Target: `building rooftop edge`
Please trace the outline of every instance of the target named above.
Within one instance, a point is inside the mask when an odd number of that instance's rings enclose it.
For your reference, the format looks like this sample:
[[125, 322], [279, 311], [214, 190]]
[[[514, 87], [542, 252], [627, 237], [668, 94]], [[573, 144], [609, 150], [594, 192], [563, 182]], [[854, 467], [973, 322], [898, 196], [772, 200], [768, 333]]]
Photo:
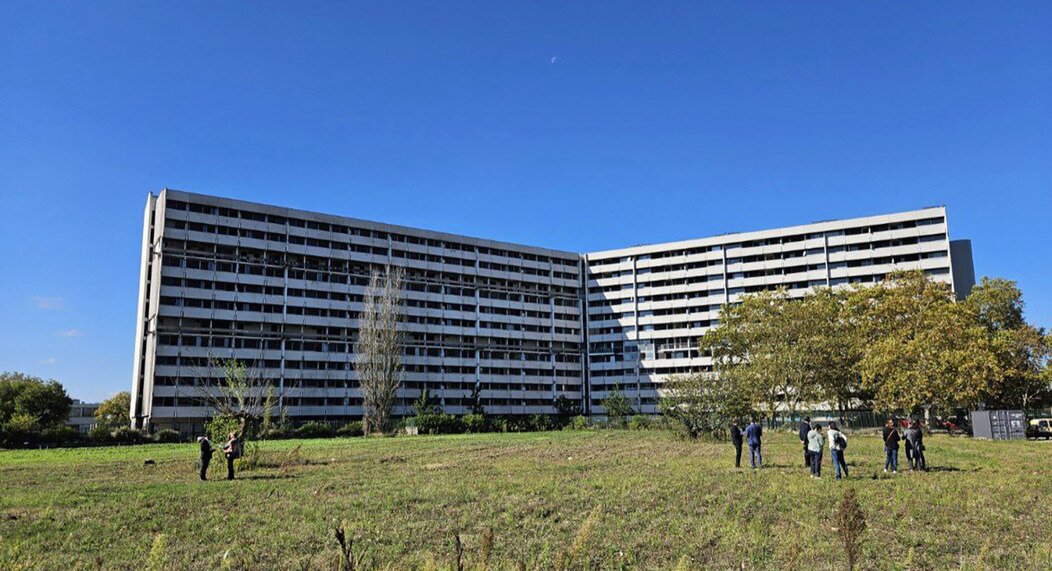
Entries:
[[159, 198], [166, 193], [247, 206], [283, 214], [299, 215], [304, 218], [387, 228], [403, 232], [427, 235], [500, 247], [509, 247], [556, 256], [603, 257], [664, 251], [672, 248], [711, 245], [768, 236], [772, 233], [782, 234], [805, 229], [826, 230], [849, 226], [860, 223], [885, 221], [892, 217], [909, 217], [938, 212], [945, 215], [946, 206], [932, 206], [911, 210], [898, 211], [881, 214], [819, 221], [803, 224], [738, 232], [732, 232], [704, 237], [585, 252], [575, 252], [492, 239], [401, 225], [269, 204], [234, 198], [200, 193], [165, 187], [155, 197]]

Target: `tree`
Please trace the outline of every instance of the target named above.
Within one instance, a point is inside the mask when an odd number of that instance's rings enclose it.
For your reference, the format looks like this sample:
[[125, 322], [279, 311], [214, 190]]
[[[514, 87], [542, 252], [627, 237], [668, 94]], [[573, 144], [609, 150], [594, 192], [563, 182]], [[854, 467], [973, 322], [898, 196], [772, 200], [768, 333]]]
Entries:
[[820, 344], [818, 340], [824, 332], [819, 319], [807, 299], [792, 299], [784, 289], [765, 291], [742, 297], [737, 304], [723, 306], [719, 323], [698, 341], [701, 351], [712, 356], [714, 370], [721, 378], [743, 389], [768, 417], [774, 418], [784, 406], [789, 416], [794, 416], [802, 403], [811, 402], [818, 396], [819, 357], [816, 353]]
[[633, 415], [634, 412], [629, 401], [622, 391], [619, 383], [609, 392], [607, 397], [601, 401], [601, 403], [611, 424], [615, 426], [623, 426], [627, 418]]
[[911, 410], [922, 406], [926, 419], [933, 407], [949, 408], [955, 406], [973, 407], [978, 403], [998, 374], [997, 364], [990, 339], [972, 311], [955, 301], [948, 286], [928, 279], [920, 271], [895, 273], [873, 291], [867, 291], [862, 324], [867, 345], [860, 364], [863, 385], [873, 391], [875, 404], [885, 410]]
[[130, 393], [127, 391], [122, 391], [102, 402], [96, 411], [94, 415], [97, 425], [113, 429], [122, 426], [130, 426]]
[[583, 411], [579, 403], [568, 398], [564, 395], [560, 395], [553, 400], [553, 406], [556, 411], [555, 419], [557, 426], [562, 427], [568, 425], [574, 417], [581, 415]]
[[482, 403], [481, 390], [481, 382], [476, 382], [472, 388], [469, 398], [470, 406], [470, 414], [475, 415], [486, 416], [485, 408]]
[[356, 368], [363, 397], [363, 425], [366, 434], [387, 431], [390, 427], [391, 412], [402, 378], [402, 340], [398, 325], [403, 303], [403, 272], [401, 268], [388, 267], [383, 271], [373, 271], [365, 296], [363, 309], [358, 322], [358, 341], [356, 349]]
[[273, 381], [264, 378], [240, 360], [235, 359], [219, 360], [210, 358], [211, 370], [218, 370], [220, 374], [214, 383], [210, 374], [203, 377], [205, 399], [213, 410], [215, 425], [233, 429], [242, 438], [246, 438], [258, 428], [266, 415], [272, 414], [274, 391]]
[[731, 421], [749, 418], [754, 414], [751, 397], [745, 388], [711, 373], [700, 373], [691, 375], [670, 377], [663, 386], [659, 405], [663, 415], [680, 423], [685, 433], [692, 438], [705, 435], [724, 439]]
[[68, 420], [73, 400], [69, 397], [61, 384], [54, 380], [46, 380], [17, 372], [2, 372], [0, 376], [0, 444], [9, 445], [21, 445], [25, 442], [34, 440], [45, 430], [57, 428]]
[[23, 415], [21, 422], [24, 424], [25, 417], [31, 417], [41, 429], [55, 427], [68, 421], [73, 401], [59, 382], [54, 380], [47, 380], [17, 372], [2, 372], [0, 376], [0, 425], [7, 422], [15, 415]]
[[1014, 281], [998, 278], [991, 278], [984, 276], [972, 290], [965, 300], [964, 305], [973, 311], [982, 325], [989, 331], [993, 331], [1017, 329], [1025, 325], [1024, 313], [1024, 304], [1021, 292]]
[[802, 348], [807, 356], [818, 395], [835, 406], [842, 417], [847, 409], [864, 403], [873, 397], [862, 389], [859, 365], [865, 348], [859, 335], [859, 320], [852, 310], [851, 300], [854, 292], [849, 289], [820, 288], [800, 301], [806, 306], [805, 312], [810, 315], [810, 330], [803, 342]]
[[1043, 331], [1025, 322], [1022, 293], [1013, 281], [997, 278], [983, 277], [979, 284], [975, 286], [963, 305], [971, 311], [990, 337], [1000, 373], [985, 397], [986, 405], [992, 408], [1018, 408], [1025, 410], [1052, 395], [1046, 373], [1052, 348]]

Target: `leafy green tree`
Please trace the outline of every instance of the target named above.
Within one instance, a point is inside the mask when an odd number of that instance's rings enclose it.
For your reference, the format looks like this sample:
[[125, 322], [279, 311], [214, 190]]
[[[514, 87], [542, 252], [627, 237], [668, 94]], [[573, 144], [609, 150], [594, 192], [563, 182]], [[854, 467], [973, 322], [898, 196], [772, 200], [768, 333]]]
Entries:
[[110, 428], [116, 428], [120, 426], [130, 426], [130, 392], [123, 391], [102, 402], [94, 414], [97, 425], [104, 426]]
[[564, 395], [560, 395], [553, 400], [553, 405], [556, 411], [555, 420], [558, 427], [563, 427], [569, 424], [571, 419], [582, 414], [582, 408], [576, 401], [572, 401]]
[[469, 397], [470, 407], [470, 414], [474, 415], [485, 416], [485, 408], [482, 403], [481, 392], [481, 383], [476, 382], [472, 389]]
[[990, 339], [974, 313], [955, 301], [948, 285], [927, 279], [920, 271], [895, 273], [883, 284], [861, 293], [866, 299], [861, 320], [866, 346], [860, 364], [863, 386], [873, 391], [875, 405], [884, 410], [912, 410], [921, 406], [927, 417], [932, 407], [947, 408], [955, 406], [973, 407], [979, 402], [998, 374], [997, 362]]
[[612, 391], [609, 392], [607, 397], [600, 402], [603, 407], [612, 426], [624, 426], [627, 418], [635, 414], [628, 399], [622, 391], [620, 385], [615, 385]]
[[1024, 304], [1021, 292], [1014, 281], [998, 278], [991, 278], [984, 276], [972, 290], [964, 302], [965, 306], [970, 308], [976, 315], [982, 325], [989, 331], [1011, 330], [1020, 328], [1025, 325], [1024, 312]]
[[663, 415], [679, 424], [687, 435], [694, 438], [704, 435], [725, 439], [730, 423], [734, 420], [742, 420], [753, 416], [754, 412], [750, 396], [743, 387], [711, 374], [702, 373], [691, 375], [670, 377], [664, 384], [659, 404]]
[[741, 298], [738, 303], [725, 306], [721, 312], [719, 324], [700, 339], [699, 346], [702, 352], [712, 356], [714, 370], [721, 378], [743, 389], [767, 416], [773, 419], [782, 409], [793, 417], [803, 403], [812, 402], [820, 396], [820, 386], [822, 359], [829, 344], [823, 336], [828, 334], [820, 315], [812, 306], [818, 303], [808, 298], [794, 299], [783, 289], [761, 292]]
[[984, 399], [989, 408], [1019, 408], [1025, 410], [1040, 402], [1046, 401], [1052, 395], [1047, 374], [1049, 360], [1052, 348], [1043, 330], [1025, 323], [1022, 293], [1013, 281], [997, 278], [983, 277], [979, 284], [975, 286], [963, 305], [972, 312], [985, 329], [990, 338], [997, 359], [999, 374]]
[[842, 415], [848, 408], [865, 405], [873, 397], [862, 388], [859, 365], [865, 348], [858, 333], [859, 327], [858, 318], [852, 311], [852, 297], [855, 291], [848, 289], [819, 288], [813, 294], [801, 300], [809, 317], [809, 332], [802, 344], [802, 348], [807, 356], [813, 379], [817, 386], [817, 392], [821, 398], [836, 406]]
[[73, 401], [60, 383], [54, 380], [46, 380], [16, 372], [2, 372], [0, 376], [0, 425], [6, 423], [15, 415], [24, 415], [32, 418], [41, 429], [53, 427], [63, 424], [68, 420]]

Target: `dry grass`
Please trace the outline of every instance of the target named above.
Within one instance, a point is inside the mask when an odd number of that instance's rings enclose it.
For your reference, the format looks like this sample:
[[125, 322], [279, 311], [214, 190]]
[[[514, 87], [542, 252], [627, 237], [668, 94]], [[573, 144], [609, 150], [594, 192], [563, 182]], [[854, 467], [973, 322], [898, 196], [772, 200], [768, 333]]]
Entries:
[[[1052, 446], [1042, 442], [990, 443], [961, 438], [931, 437], [928, 449], [933, 472], [885, 478], [878, 437], [853, 437], [848, 453], [853, 479], [836, 483], [827, 462], [824, 480], [809, 479], [795, 435], [771, 434], [766, 441], [764, 471], [735, 470], [729, 444], [683, 442], [658, 431], [581, 432], [273, 442], [263, 445], [273, 461], [233, 482], [221, 481], [222, 462], [213, 463], [213, 482], [197, 482], [193, 469], [195, 450], [191, 445], [156, 445], [122, 448], [0, 452], [0, 569], [159, 569], [337, 569], [342, 555], [332, 530], [343, 527], [366, 568], [456, 568], [458, 536], [464, 568], [587, 568], [846, 569], [847, 559], [834, 526], [844, 489], [854, 488], [866, 521], [857, 569], [1052, 568]], [[157, 460], [155, 466], [142, 466], [145, 458]]]

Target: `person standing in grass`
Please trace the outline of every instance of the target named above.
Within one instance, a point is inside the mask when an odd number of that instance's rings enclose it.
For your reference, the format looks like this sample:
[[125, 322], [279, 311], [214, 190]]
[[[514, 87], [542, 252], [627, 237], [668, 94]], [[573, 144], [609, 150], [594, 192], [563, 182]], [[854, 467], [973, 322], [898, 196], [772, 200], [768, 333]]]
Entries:
[[735, 467], [740, 469], [740, 464], [742, 452], [743, 440], [743, 434], [736, 419], [731, 423], [730, 432], [730, 437], [735, 449]]
[[761, 443], [762, 437], [762, 427], [756, 418], [753, 418], [751, 422], [746, 429], [745, 434], [750, 452], [750, 457], [752, 468], [762, 467]]
[[207, 470], [213, 454], [213, 449], [210, 441], [206, 436], [197, 438], [200, 450], [200, 479], [204, 482], [207, 478]]
[[909, 428], [904, 433], [904, 438], [906, 442], [907, 461], [911, 472], [915, 469], [922, 470], [926, 470], [926, 462], [924, 456], [923, 434], [918, 420], [912, 420]]
[[815, 423], [807, 435], [807, 443], [811, 461], [811, 474], [813, 478], [821, 478], [821, 464], [824, 442], [820, 424]]
[[834, 466], [836, 479], [841, 479], [841, 471], [844, 477], [848, 477], [848, 470], [846, 462], [844, 458], [844, 452], [847, 446], [847, 439], [843, 432], [839, 431], [838, 426], [836, 422], [831, 422], [827, 434], [831, 455], [831, 460]]
[[803, 447], [804, 459], [805, 467], [811, 467], [811, 456], [809, 448], [808, 436], [811, 430], [810, 417], [805, 417], [799, 427], [799, 438]]
[[895, 424], [894, 419], [888, 419], [885, 424], [885, 427], [882, 434], [886, 458], [884, 468], [885, 473], [891, 470], [893, 474], [897, 474], [899, 444], [901, 437]]
[[228, 440], [223, 449], [223, 451], [226, 457], [228, 474], [226, 479], [233, 480], [234, 478], [234, 460], [241, 456], [241, 446], [240, 441], [236, 433], [232, 432], [228, 435]]

